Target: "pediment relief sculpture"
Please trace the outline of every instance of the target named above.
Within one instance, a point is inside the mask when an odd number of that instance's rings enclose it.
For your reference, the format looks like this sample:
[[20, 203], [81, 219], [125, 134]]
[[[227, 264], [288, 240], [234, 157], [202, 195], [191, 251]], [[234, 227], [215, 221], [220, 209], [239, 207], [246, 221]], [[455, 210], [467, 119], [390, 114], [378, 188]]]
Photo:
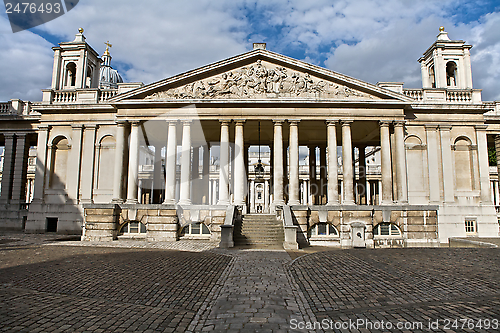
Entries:
[[153, 93], [145, 99], [158, 100], [183, 99], [243, 99], [247, 98], [254, 99], [281, 98], [318, 98], [346, 100], [358, 100], [375, 99], [379, 98], [343, 85], [313, 77], [308, 74], [295, 71], [258, 60], [256, 63], [178, 87], [171, 88], [167, 90]]

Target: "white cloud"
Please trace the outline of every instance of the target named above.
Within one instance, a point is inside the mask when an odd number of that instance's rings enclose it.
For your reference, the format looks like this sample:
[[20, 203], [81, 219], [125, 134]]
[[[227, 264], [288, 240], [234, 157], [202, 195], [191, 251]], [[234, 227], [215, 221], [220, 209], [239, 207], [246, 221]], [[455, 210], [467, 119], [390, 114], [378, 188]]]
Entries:
[[[111, 52], [115, 64], [128, 81], [140, 81], [148, 83], [241, 53], [251, 48], [251, 42], [266, 41], [270, 50], [290, 55], [298, 53], [303, 60], [318, 64], [324, 63], [328, 68], [373, 83], [380, 81], [404, 81], [406, 87], [421, 87], [418, 58], [434, 41], [440, 25], [445, 25], [452, 39], [463, 39], [474, 46], [472, 52], [474, 87], [483, 89], [483, 99], [500, 99], [500, 13], [486, 14], [477, 21], [464, 24], [448, 13], [453, 7], [466, 5], [465, 0], [422, 1], [404, 0], [340, 0], [336, 1], [326, 0], [227, 0], [173, 1], [83, 0], [68, 14], [39, 27], [42, 31], [59, 36], [61, 41], [72, 41], [79, 26], [84, 27], [87, 40], [101, 55], [108, 39], [113, 45]], [[0, 17], [0, 46], [0, 71], [0, 100], [13, 98], [40, 99], [40, 90], [50, 85], [52, 61], [52, 51], [49, 43], [42, 38], [29, 32], [11, 34], [6, 17]]]

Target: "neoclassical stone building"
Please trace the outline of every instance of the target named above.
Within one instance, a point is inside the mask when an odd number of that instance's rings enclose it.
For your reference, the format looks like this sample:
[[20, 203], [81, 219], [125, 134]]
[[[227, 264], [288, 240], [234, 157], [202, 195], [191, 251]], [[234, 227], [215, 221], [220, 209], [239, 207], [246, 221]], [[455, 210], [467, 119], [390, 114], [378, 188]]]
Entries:
[[[375, 85], [266, 50], [266, 44], [256, 43], [251, 51], [150, 84], [124, 83], [112, 65], [108, 48], [101, 59], [86, 41], [81, 29], [75, 40], [54, 47], [54, 63], [51, 89], [43, 90], [43, 102], [26, 102], [15, 100], [1, 104], [0, 134], [4, 149], [1, 200], [0, 227], [35, 232], [81, 233], [83, 240], [115, 240], [121, 238], [146, 238], [151, 241], [175, 241], [183, 237], [220, 240], [222, 246], [233, 246], [233, 239], [251, 238], [240, 225], [244, 222], [274, 235], [286, 247], [310, 244], [322, 244], [345, 247], [437, 246], [453, 237], [499, 237], [499, 228], [496, 208], [500, 204], [497, 166], [490, 166], [488, 150], [500, 149], [500, 102], [482, 102], [481, 90], [473, 88], [469, 44], [450, 39], [442, 27], [436, 40], [419, 60], [422, 73], [423, 89], [405, 89], [400, 82], [380, 82]], [[33, 191], [26, 190], [30, 146], [36, 154]], [[278, 222], [265, 227], [262, 216]]]

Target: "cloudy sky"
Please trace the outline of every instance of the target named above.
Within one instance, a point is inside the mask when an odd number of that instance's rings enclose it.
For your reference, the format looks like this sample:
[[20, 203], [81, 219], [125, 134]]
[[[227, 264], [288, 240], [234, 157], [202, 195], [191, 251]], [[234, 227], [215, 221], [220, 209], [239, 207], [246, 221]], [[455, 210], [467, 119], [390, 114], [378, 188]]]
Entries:
[[4, 10], [0, 16], [0, 101], [18, 98], [25, 100], [41, 100], [41, 90], [50, 86], [53, 57], [51, 47], [65, 41], [72, 41], [79, 27], [83, 27], [89, 44], [101, 55], [105, 48], [104, 42], [108, 40], [112, 43], [113, 67], [117, 68], [127, 82], [139, 81], [149, 83], [250, 50], [253, 42], [266, 42], [268, 49], [373, 83], [380, 81], [403, 81], [408, 88], [421, 87], [420, 67], [417, 59], [435, 40], [439, 26], [444, 25], [451, 39], [464, 40], [471, 45], [474, 87], [483, 89], [483, 100], [500, 100], [500, 2], [496, 0], [417, 0], [290, 0], [286, 1], [278, 0], [148, 0], [140, 1], [118, 0], [80, 0], [79, 4], [65, 15], [31, 30], [13, 33]]

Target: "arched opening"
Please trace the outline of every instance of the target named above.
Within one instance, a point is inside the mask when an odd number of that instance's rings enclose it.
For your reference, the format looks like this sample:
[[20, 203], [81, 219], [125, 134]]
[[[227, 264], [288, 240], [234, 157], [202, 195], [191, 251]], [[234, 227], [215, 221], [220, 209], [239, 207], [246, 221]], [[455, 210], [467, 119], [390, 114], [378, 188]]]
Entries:
[[193, 223], [186, 226], [181, 230], [180, 235], [182, 237], [197, 237], [210, 236], [210, 231], [206, 225], [200, 222], [196, 222], [198, 223]]
[[401, 231], [397, 225], [390, 223], [379, 223], [373, 230], [373, 236], [376, 237], [400, 237], [401, 235]]
[[321, 222], [323, 223], [318, 223], [311, 227], [309, 231], [309, 237], [313, 238], [318, 237], [338, 237], [339, 234], [337, 229], [332, 224], [328, 223], [325, 223]]
[[432, 88], [436, 88], [436, 84], [435, 73], [434, 67], [433, 65], [429, 67], [429, 78], [431, 85]]
[[66, 185], [67, 169], [67, 165], [70, 147], [67, 138], [63, 137], [59, 137], [54, 139], [52, 148], [53, 150], [52, 154], [50, 179], [49, 180], [49, 188], [54, 189], [65, 189]]
[[92, 82], [93, 72], [92, 67], [88, 66], [87, 68], [86, 83], [86, 88], [92, 88]]
[[469, 191], [473, 189], [473, 171], [471, 151], [471, 143], [469, 139], [464, 137], [459, 137], [455, 142], [454, 156], [455, 166], [455, 177], [456, 189], [460, 191]]
[[146, 234], [147, 230], [146, 225], [140, 222], [135, 221], [124, 224], [119, 231], [119, 235], [129, 235]]
[[447, 87], [456, 87], [457, 85], [457, 66], [455, 62], [453, 61], [449, 61], [446, 65]]
[[73, 87], [76, 85], [76, 64], [73, 62], [71, 62], [66, 65], [66, 86]]

